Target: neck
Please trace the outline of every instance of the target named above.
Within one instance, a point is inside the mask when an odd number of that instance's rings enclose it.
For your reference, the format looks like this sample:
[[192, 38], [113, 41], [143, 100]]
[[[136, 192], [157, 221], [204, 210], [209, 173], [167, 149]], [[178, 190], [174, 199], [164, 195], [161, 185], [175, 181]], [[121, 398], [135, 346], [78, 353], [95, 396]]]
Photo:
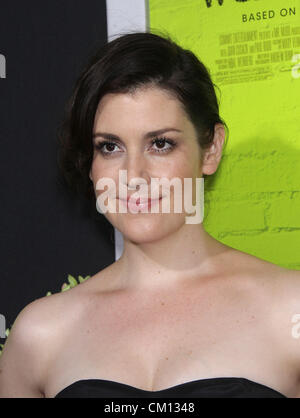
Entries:
[[121, 287], [129, 289], [170, 289], [170, 286], [175, 286], [180, 285], [188, 280], [215, 275], [220, 266], [217, 260], [217, 256], [231, 249], [217, 241], [206, 232], [201, 224], [184, 224], [181, 228], [172, 234], [158, 241], [143, 243], [134, 243], [124, 237], [124, 245], [123, 254], [117, 262], [120, 273]]

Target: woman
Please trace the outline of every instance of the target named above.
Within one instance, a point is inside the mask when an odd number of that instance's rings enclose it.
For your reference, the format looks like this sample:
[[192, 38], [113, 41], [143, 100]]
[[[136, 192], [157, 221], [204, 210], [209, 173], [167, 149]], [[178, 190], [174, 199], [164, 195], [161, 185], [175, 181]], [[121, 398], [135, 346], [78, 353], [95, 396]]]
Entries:
[[[185, 179], [192, 179], [193, 188], [189, 197], [195, 202], [197, 179], [215, 173], [221, 160], [226, 124], [221, 120], [213, 84], [206, 68], [190, 51], [181, 48], [169, 39], [151, 33], [130, 33], [122, 36], [102, 47], [90, 62], [78, 80], [71, 98], [62, 136], [59, 163], [68, 185], [74, 190], [89, 197], [98, 210], [106, 212], [99, 198], [107, 191], [98, 187], [98, 180], [106, 178], [118, 187], [114, 197], [112, 188], [106, 197], [117, 204], [117, 211], [107, 211], [103, 216], [124, 235], [124, 250], [122, 256], [114, 263], [71, 290], [36, 300], [23, 309], [16, 320], [4, 348], [0, 364], [0, 392], [2, 397], [109, 397], [163, 396], [188, 397], [216, 396], [235, 397], [297, 397], [300, 393], [300, 343], [292, 332], [292, 317], [300, 311], [300, 272], [288, 270], [229, 247], [217, 241], [204, 230], [202, 223], [187, 223], [185, 209], [175, 212], [174, 203], [183, 199], [170, 188], [170, 212], [163, 211], [163, 201], [169, 199], [160, 188], [159, 200], [141, 205], [143, 199], [151, 196], [141, 186], [150, 185], [153, 178], [180, 179], [182, 186]], [[140, 201], [136, 200], [135, 211], [123, 201], [119, 186], [125, 187], [128, 198], [140, 191]], [[156, 212], [142, 212], [144, 206], [160, 209]], [[118, 177], [122, 169], [127, 175], [126, 179]]]

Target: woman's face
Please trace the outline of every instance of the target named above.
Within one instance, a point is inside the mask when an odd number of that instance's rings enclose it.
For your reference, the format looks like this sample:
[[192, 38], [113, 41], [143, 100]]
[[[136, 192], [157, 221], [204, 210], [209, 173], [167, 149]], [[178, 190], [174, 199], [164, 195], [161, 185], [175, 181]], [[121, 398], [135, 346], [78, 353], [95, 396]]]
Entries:
[[[195, 179], [202, 176], [201, 165], [201, 151], [196, 138], [196, 132], [193, 125], [189, 120], [179, 101], [166, 92], [158, 88], [151, 87], [137, 90], [134, 94], [107, 94], [100, 102], [95, 116], [93, 133], [94, 149], [94, 155], [90, 173], [90, 177], [93, 182], [96, 198], [105, 190], [96, 190], [96, 183], [101, 178], [111, 178], [116, 186], [116, 213], [105, 213], [106, 219], [128, 239], [137, 243], [144, 243], [159, 240], [174, 232], [184, 225], [186, 213], [183, 206], [182, 213], [174, 213], [174, 188], [170, 187], [170, 213], [162, 213], [162, 200], [156, 203], [159, 207], [159, 213], [152, 213], [148, 206], [149, 213], [136, 212], [131, 213], [125, 202], [119, 200], [119, 170], [126, 170], [127, 180], [120, 180], [124, 185], [131, 184], [140, 184], [137, 178], [142, 179], [148, 186], [148, 197], [151, 198], [151, 178], [166, 178], [171, 180], [177, 176], [184, 185], [183, 178]], [[126, 192], [128, 196], [140, 193], [144, 198], [146, 190], [137, 188]], [[148, 136], [148, 132], [165, 130], [162, 134]], [[127, 213], [119, 213], [118, 205], [123, 205]], [[159, 196], [165, 196], [164, 190], [160, 187]]]

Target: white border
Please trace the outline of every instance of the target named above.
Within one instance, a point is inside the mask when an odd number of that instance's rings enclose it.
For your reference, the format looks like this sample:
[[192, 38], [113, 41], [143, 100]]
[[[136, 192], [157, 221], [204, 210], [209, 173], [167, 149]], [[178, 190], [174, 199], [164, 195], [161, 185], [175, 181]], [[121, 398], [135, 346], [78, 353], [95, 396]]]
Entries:
[[148, 11], [149, 9], [148, 0], [106, 0], [107, 26], [107, 31], [108, 41], [110, 41], [124, 33], [136, 31], [148, 31], [149, 15]]
[[[132, 32], [136, 31], [141, 32], [147, 32], [149, 28], [149, 7], [148, 0], [106, 0], [107, 26], [107, 32], [108, 42], [119, 36], [128, 32]], [[123, 250], [123, 235], [114, 227], [115, 237], [115, 260], [118, 260], [122, 254]]]

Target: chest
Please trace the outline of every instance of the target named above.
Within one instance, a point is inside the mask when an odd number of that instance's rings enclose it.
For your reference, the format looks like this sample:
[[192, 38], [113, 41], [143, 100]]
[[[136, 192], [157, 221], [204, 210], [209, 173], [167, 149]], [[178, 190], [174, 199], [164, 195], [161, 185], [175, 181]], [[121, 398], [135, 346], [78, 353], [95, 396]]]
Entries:
[[269, 356], [269, 349], [272, 342], [272, 334], [269, 330], [266, 313], [260, 310], [254, 305], [241, 304], [234, 298], [220, 296], [211, 300], [209, 296], [202, 298], [183, 294], [181, 298], [176, 299], [161, 295], [149, 300], [127, 298], [115, 300], [91, 307], [64, 336], [62, 343], [61, 356], [57, 358], [51, 372], [50, 381], [57, 381], [61, 378], [61, 386], [81, 378], [97, 378], [125, 382], [133, 386], [146, 389], [170, 387], [183, 382], [212, 377], [225, 376], [240, 376], [251, 377], [251, 373], [256, 376], [262, 373], [275, 373], [276, 356]]

